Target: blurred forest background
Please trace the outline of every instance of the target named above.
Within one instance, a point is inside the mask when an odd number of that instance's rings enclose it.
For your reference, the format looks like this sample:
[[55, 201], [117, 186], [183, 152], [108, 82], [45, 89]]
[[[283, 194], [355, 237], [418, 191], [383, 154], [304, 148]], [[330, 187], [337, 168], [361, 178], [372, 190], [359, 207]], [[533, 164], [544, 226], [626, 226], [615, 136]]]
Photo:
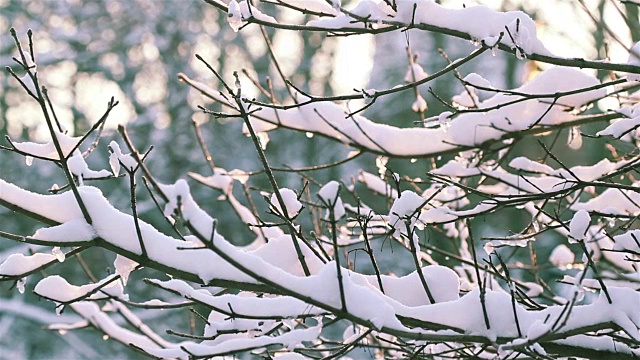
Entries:
[[[195, 140], [192, 122], [200, 123], [217, 167], [250, 171], [261, 169], [250, 140], [241, 135], [241, 121], [216, 121], [197, 111], [196, 106], [210, 104], [177, 78], [178, 72], [216, 87], [213, 75], [193, 57], [199, 53], [232, 83], [232, 71], [245, 71], [263, 83], [267, 75], [274, 81], [276, 97], [284, 100], [287, 92], [276, 71], [258, 27], [252, 25], [235, 34], [227, 25], [225, 15], [203, 1], [111, 0], [60, 0], [38, 1], [0, 0], [0, 62], [5, 68], [17, 54], [8, 29], [13, 26], [22, 37], [30, 27], [34, 32], [38, 71], [49, 92], [59, 119], [71, 134], [82, 134], [101, 116], [111, 95], [121, 102], [105, 125], [104, 137], [89, 161], [94, 169], [108, 168], [107, 143], [117, 137], [116, 126], [125, 124], [139, 149], [155, 148], [146, 162], [161, 182], [173, 182], [191, 172], [210, 175], [210, 171]], [[437, 51], [442, 48], [451, 60], [467, 55], [474, 47], [471, 43], [437, 34], [416, 31], [387, 33], [379, 36], [327, 37], [323, 34], [267, 29], [285, 75], [295, 84], [315, 95], [345, 94], [357, 89], [388, 88], [402, 82], [408, 67], [407, 35], [413, 51], [420, 53], [417, 62], [428, 72], [434, 72], [448, 63]], [[0, 283], [0, 359], [39, 358], [126, 358], [134, 356], [131, 350], [111, 341], [96, 342], [95, 330], [88, 329], [66, 333], [43, 330], [41, 325], [52, 321], [73, 322], [74, 313], [53, 314], [53, 304], [38, 300], [30, 291], [38, 279], [27, 280], [27, 291], [22, 295], [13, 290], [14, 283]], [[496, 10], [523, 10], [537, 21], [543, 42], [556, 54], [573, 57], [606, 58], [624, 62], [627, 55], [620, 43], [609, 40], [602, 22], [593, 22], [578, 1], [478, 0]], [[0, 140], [8, 136], [16, 141], [48, 139], [38, 107], [4, 70], [0, 74]], [[321, 138], [308, 138], [304, 133], [272, 133], [266, 154], [274, 166], [311, 166], [343, 159], [350, 149]], [[539, 65], [499, 53], [461, 67], [463, 76], [475, 71], [500, 88], [514, 88], [536, 74]], [[0, 152], [0, 178], [44, 194], [53, 183], [64, 184], [62, 173], [54, 166], [36, 160], [27, 174], [25, 159], [13, 152]], [[241, 226], [227, 203], [218, 199], [219, 194], [192, 181], [192, 192], [206, 210], [219, 219], [218, 229], [227, 239], [236, 239], [238, 244], [253, 238], [245, 226]], [[410, 109], [415, 97], [398, 94], [380, 99], [364, 113], [374, 121], [409, 127], [421, 118]], [[626, 24], [608, 0], [586, 0], [585, 4], [628, 44], [640, 40], [639, 24]], [[308, 174], [322, 183], [337, 178], [349, 184], [360, 168], [376, 174], [375, 155], [365, 155], [346, 165]], [[196, 320], [190, 312], [145, 312], [147, 324], [171, 323], [173, 329], [187, 331]], [[95, 183], [121, 209], [129, 209], [128, 179]], [[36, 224], [22, 220], [0, 207], [0, 222], [4, 231], [31, 235]], [[447, 100], [464, 89], [451, 74], [428, 85], [441, 97]], [[146, 192], [139, 190], [141, 217], [162, 229], [166, 227]], [[387, 167], [405, 176], [422, 176], [428, 164], [392, 159]], [[586, 146], [579, 151], [565, 151], [560, 155], [588, 165], [602, 158], [603, 149]], [[84, 258], [108, 274], [115, 255], [92, 248]], [[263, 2], [263, 12], [294, 21], [305, 21], [296, 14]], [[278, 173], [280, 184], [300, 190], [303, 181], [298, 174]], [[427, 118], [446, 110], [423, 86], [420, 90], [429, 103]], [[6, 258], [9, 248], [22, 247], [21, 252], [29, 253], [28, 246], [0, 240], [0, 262]], [[154, 291], [138, 280], [144, 276], [143, 270], [128, 284], [139, 293]], [[70, 280], [86, 281], [86, 276], [74, 267], [61, 264], [60, 271], [79, 272], [65, 276]], [[452, 7], [471, 6], [473, 1], [438, 1]], [[638, 19], [638, 6], [620, 6], [633, 19]], [[257, 91], [250, 81], [243, 77], [243, 91]], [[531, 219], [510, 219], [515, 230]], [[268, 187], [256, 178], [255, 189]], [[397, 264], [399, 273], [403, 273], [403, 264]], [[358, 103], [346, 104], [355, 109]], [[258, 192], [251, 195], [260, 201]]]

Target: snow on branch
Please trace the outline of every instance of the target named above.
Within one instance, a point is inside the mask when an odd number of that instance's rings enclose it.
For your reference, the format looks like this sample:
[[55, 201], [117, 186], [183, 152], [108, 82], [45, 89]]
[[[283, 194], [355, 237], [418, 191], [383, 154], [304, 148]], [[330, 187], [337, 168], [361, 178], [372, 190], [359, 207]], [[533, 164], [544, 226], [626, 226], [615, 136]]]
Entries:
[[[480, 109], [487, 108], [496, 109], [491, 111], [461, 114], [449, 122], [447, 126], [438, 128], [400, 128], [384, 124], [378, 124], [360, 115], [349, 116], [340, 105], [327, 102], [313, 103], [283, 110], [266, 108], [254, 110], [251, 117], [255, 120], [256, 131], [270, 131], [278, 127], [323, 135], [351, 146], [387, 156], [402, 157], [425, 157], [458, 151], [514, 137], [520, 132], [526, 131], [538, 126], [543, 127], [556, 126], [578, 120], [577, 116], [565, 111], [568, 108], [579, 108], [584, 104], [604, 96], [606, 92], [602, 89], [572, 93], [571, 89], [592, 87], [598, 84], [598, 80], [573, 69], [556, 67], [543, 72], [531, 82], [512, 91], [530, 95], [520, 96], [497, 94], [479, 104]], [[229, 107], [229, 101], [218, 92], [181, 74], [182, 78], [205, 95]], [[304, 102], [307, 98], [301, 95], [297, 100]]]

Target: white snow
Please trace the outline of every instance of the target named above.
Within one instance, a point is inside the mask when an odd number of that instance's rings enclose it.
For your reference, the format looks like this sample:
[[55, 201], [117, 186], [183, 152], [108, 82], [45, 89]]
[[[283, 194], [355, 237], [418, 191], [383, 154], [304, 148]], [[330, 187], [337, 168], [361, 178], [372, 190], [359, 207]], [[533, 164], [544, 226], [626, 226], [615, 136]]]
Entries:
[[[270, 238], [269, 242], [260, 246], [254, 250], [248, 251], [272, 266], [282, 269], [288, 273], [300, 276], [305, 276], [302, 269], [290, 235], [283, 234], [279, 236]], [[304, 256], [308, 267], [311, 273], [318, 273], [324, 265], [313, 253], [310, 249], [306, 246], [296, 237], [295, 241], [299, 243], [300, 250]]]
[[[53, 140], [45, 143], [23, 142], [14, 142], [12, 143], [18, 150], [36, 157], [56, 160], [60, 159], [57, 152]], [[55, 134], [60, 145], [64, 157], [67, 157], [71, 151], [78, 143], [81, 139], [81, 137], [71, 137], [62, 133], [56, 132]]]
[[392, 188], [391, 186], [378, 176], [365, 171], [360, 170], [358, 177], [358, 181], [363, 183], [371, 190], [379, 194], [389, 197], [393, 199], [397, 198], [398, 194], [396, 189]]
[[472, 85], [479, 87], [489, 88], [493, 88], [493, 87], [489, 80], [488, 80], [484, 78], [480, 75], [476, 73], [471, 73], [464, 77], [464, 80]]
[[150, 282], [160, 287], [174, 292], [189, 300], [195, 300], [208, 306], [222, 312], [229, 311], [230, 305], [235, 313], [243, 316], [262, 317], [280, 317], [284, 318], [293, 317], [297, 317], [304, 314], [312, 315], [325, 313], [324, 310], [311, 306], [300, 300], [290, 297], [285, 296], [277, 297], [250, 297], [246, 296], [242, 297], [230, 294], [214, 296], [206, 290], [202, 289], [197, 290], [183, 281], [179, 280], [160, 281], [153, 279]]
[[635, 116], [637, 117], [626, 119], [622, 119], [618, 121], [614, 122], [606, 128], [596, 133], [597, 136], [612, 136], [616, 138], [620, 138], [636, 129], [640, 126], [640, 116]]
[[411, 107], [414, 112], [423, 112], [427, 110], [428, 106], [426, 100], [419, 94], [418, 94], [415, 101], [414, 102]]
[[621, 250], [628, 250], [633, 251], [640, 254], [640, 230], [632, 230], [623, 234], [617, 235], [613, 237], [615, 244], [615, 248]]
[[553, 168], [546, 164], [533, 161], [526, 157], [521, 156], [513, 159], [510, 161], [509, 166], [517, 170], [522, 170], [530, 172], [535, 172], [543, 174], [552, 174], [554, 170]]
[[452, 101], [454, 106], [464, 109], [465, 108], [472, 108], [481, 102], [480, 101], [473, 88], [469, 88], [471, 89], [463, 90], [460, 94], [452, 96]]
[[637, 348], [616, 340], [609, 337], [604, 337], [585, 335], [576, 335], [563, 339], [555, 340], [559, 344], [569, 346], [575, 346], [580, 347], [613, 353], [617, 353], [631, 355], [634, 357], [640, 357], [640, 352]]
[[422, 66], [417, 63], [414, 62], [413, 64], [409, 65], [409, 67], [404, 77], [404, 81], [409, 83], [414, 82], [420, 81], [429, 76], [427, 72], [422, 68]]
[[58, 246], [54, 246], [52, 250], [52, 254], [55, 256], [59, 263], [60, 262], [64, 262], [64, 261], [66, 258], [66, 256], [64, 252]]
[[[390, 276], [382, 276], [382, 282], [386, 295], [403, 304], [409, 307], [422, 306], [430, 303], [424, 292], [417, 271], [413, 271], [408, 275], [398, 278]], [[421, 270], [436, 302], [444, 302], [456, 300], [459, 298], [460, 279], [454, 271], [446, 267], [437, 265], [424, 266]], [[377, 280], [374, 276], [370, 276], [369, 281], [372, 285], [377, 286]]]
[[92, 227], [88, 224], [83, 219], [75, 219], [67, 221], [59, 225], [38, 229], [32, 236], [33, 239], [44, 240], [54, 242], [86, 242], [90, 241], [96, 237], [96, 234]]
[[562, 168], [555, 170], [552, 175], [567, 179], [574, 179], [576, 176], [578, 180], [586, 181], [592, 181], [621, 167], [630, 163], [631, 163], [631, 160], [622, 160], [613, 164], [606, 158], [593, 165], [589, 166], [575, 166], [570, 168], [571, 172], [568, 171]]
[[[72, 285], [65, 279], [58, 275], [52, 275], [40, 280], [34, 289], [35, 293], [46, 298], [59, 303], [67, 303], [87, 297], [91, 299], [103, 299], [112, 296], [118, 297], [123, 295], [123, 291], [122, 287], [118, 281], [113, 281], [113, 275], [108, 277], [97, 283], [79, 286]], [[110, 282], [106, 286], [103, 284]]]
[[342, 200], [339, 195], [340, 184], [336, 181], [330, 181], [321, 188], [318, 192], [318, 197], [322, 200], [320, 201], [328, 207], [325, 217], [326, 220], [330, 220], [330, 210], [332, 207], [334, 214], [334, 219], [337, 220], [341, 218], [345, 215], [345, 209]]
[[468, 167], [455, 160], [450, 160], [445, 164], [429, 172], [438, 175], [442, 175], [452, 177], [464, 177], [478, 175], [482, 172], [478, 167]]
[[189, 176], [202, 183], [213, 188], [221, 190], [225, 194], [231, 194], [233, 187], [233, 178], [228, 174], [226, 170], [219, 168], [214, 168], [214, 174], [206, 177], [195, 173], [189, 173]]
[[[504, 309], [511, 309], [511, 297], [507, 292], [488, 290], [484, 298], [491, 328], [487, 329], [485, 325], [483, 312], [478, 289], [475, 289], [457, 300], [414, 308], [400, 308], [396, 307], [399, 315], [411, 316], [424, 321], [442, 324], [447, 324], [453, 328], [464, 329], [466, 334], [482, 335], [492, 339], [498, 335], [518, 338], [518, 332], [515, 324], [513, 312]], [[640, 314], [637, 310], [637, 305], [640, 301], [640, 295], [632, 289], [612, 287], [608, 288], [612, 301], [610, 305], [603, 293], [597, 300], [590, 304], [573, 306], [572, 315], [561, 329], [557, 329], [555, 333], [562, 333], [578, 328], [610, 321], [620, 326], [634, 338], [640, 338], [638, 330], [640, 323]], [[562, 305], [551, 306], [541, 311], [528, 311], [517, 303], [516, 310], [521, 329], [527, 335], [531, 329], [531, 337], [541, 334], [544, 320], [548, 317], [551, 323], [564, 312]]]
[[541, 320], [536, 320], [529, 328], [526, 336], [528, 340], [534, 341], [539, 338], [549, 333], [552, 329], [551, 324], [545, 322]]
[[570, 149], [577, 150], [581, 148], [583, 143], [582, 139], [582, 135], [580, 129], [580, 127], [576, 126], [569, 128], [567, 143]]
[[577, 202], [570, 208], [575, 211], [579, 210], [594, 211], [606, 214], [617, 215], [624, 215], [637, 214], [640, 210], [638, 206], [640, 203], [640, 196], [639, 192], [612, 188], [608, 188], [599, 195], [585, 202]]
[[550, 263], [556, 267], [565, 267], [566, 265], [573, 264], [575, 259], [575, 255], [565, 244], [561, 244], [556, 246], [550, 255], [549, 258]]
[[254, 4], [249, 7], [246, 0], [238, 2], [237, 0], [231, 0], [228, 6], [227, 21], [234, 32], [238, 32], [243, 24], [250, 19], [253, 18], [269, 23], [277, 24], [277, 21], [273, 17], [263, 14]]
[[123, 256], [118, 253], [114, 262], [115, 274], [120, 276], [122, 280], [123, 285], [126, 287], [130, 273], [138, 266], [138, 263]]
[[28, 256], [26, 255], [15, 253], [17, 254], [11, 254], [0, 266], [0, 276], [18, 276], [32, 271], [48, 263], [56, 260], [55, 255], [42, 253], [37, 253]]
[[[246, 172], [236, 169], [230, 171], [220, 168], [215, 168], [213, 175], [207, 177], [194, 173], [189, 173], [188, 175], [201, 183], [216, 189], [221, 190], [224, 194], [224, 198], [233, 208], [244, 224], [257, 224], [258, 222], [252, 211], [240, 202], [233, 194], [233, 181], [236, 180], [243, 184], [248, 180], [249, 176]], [[257, 235], [256, 239], [246, 248], [249, 249], [264, 244], [268, 239], [277, 238], [285, 233], [277, 226], [270, 226], [264, 227], [250, 226], [251, 230]]]
[[121, 149], [118, 143], [112, 140], [108, 146], [109, 154], [109, 163], [112, 170], [113, 175], [117, 176], [119, 173], [121, 165], [124, 165], [127, 170], [131, 171], [137, 167], [138, 165], [134, 157], [130, 153], [124, 154]]
[[540, 285], [536, 283], [530, 282], [525, 282], [521, 284], [527, 288], [526, 295], [526, 296], [531, 297], [535, 297], [539, 296], [544, 292], [544, 288]]
[[[628, 60], [627, 63], [631, 65], [633, 65], [640, 66], [640, 41], [638, 42], [637, 42], [631, 47]], [[629, 73], [627, 77], [627, 80], [632, 81], [640, 81], [640, 74]]]
[[238, 31], [242, 24], [242, 16], [238, 2], [235, 0], [230, 0], [228, 8], [227, 20], [230, 26], [234, 32]]
[[466, 196], [465, 192], [460, 188], [456, 186], [446, 186], [436, 183], [431, 183], [433, 184], [420, 195], [425, 199], [430, 198], [432, 199], [432, 204], [446, 204], [449, 208], [456, 209], [462, 208], [470, 204], [470, 200]]
[[72, 156], [68, 160], [67, 164], [71, 173], [79, 178], [82, 183], [82, 179], [86, 179], [103, 178], [108, 177], [112, 174], [106, 170], [95, 171], [90, 169], [84, 158], [79, 150], [76, 150]]
[[394, 202], [389, 212], [389, 223], [395, 230], [396, 236], [398, 236], [402, 233], [407, 234], [405, 223], [405, 219], [409, 222], [409, 226], [412, 227], [415, 225], [417, 220], [420, 215], [420, 210], [427, 200], [412, 191], [406, 190], [401, 193], [401, 194]]
[[423, 229], [424, 225], [431, 224], [436, 224], [450, 222], [456, 220], [458, 217], [449, 207], [445, 206], [437, 207], [422, 211], [419, 217], [419, 221], [415, 224], [419, 229]]
[[[147, 254], [152, 261], [196, 275], [206, 283], [214, 279], [224, 279], [254, 283], [254, 279], [244, 274], [209, 251], [192, 250], [186, 257], [184, 251], [177, 248], [201, 246], [197, 243], [192, 243], [174, 239], [161, 233], [143, 221], [139, 221], [142, 237], [147, 249]], [[93, 220], [92, 238], [96, 235], [125, 252], [141, 254], [139, 242], [132, 217], [117, 210], [104, 198], [98, 189], [86, 186], [78, 188], [82, 197]], [[0, 180], [0, 199], [4, 200], [56, 221], [65, 222], [62, 226], [70, 229], [81, 228], [84, 221], [71, 192], [54, 195], [42, 195], [31, 193]], [[177, 196], [181, 196], [182, 215], [206, 238], [210, 237], [214, 221], [196, 205], [191, 197], [186, 182], [182, 185], [161, 185], [162, 188], [177, 205]], [[61, 238], [54, 238], [58, 232], [49, 232], [50, 238], [43, 236], [44, 241], [70, 241], [64, 235], [66, 231], [60, 232]], [[214, 237], [217, 242], [227, 242], [217, 232]], [[80, 235], [69, 234], [85, 241], [91, 239]], [[216, 263], [216, 267], [202, 267], [206, 263]]]
[[569, 236], [570, 242], [584, 240], [591, 221], [591, 218], [589, 214], [586, 210], [582, 209], [577, 211], [574, 215], [569, 225]]
[[[298, 199], [298, 195], [292, 190], [287, 188], [282, 188], [278, 190], [285, 206], [287, 217], [292, 218], [298, 215], [303, 205]], [[270, 205], [274, 211], [279, 214], [284, 214], [279, 202], [275, 193], [270, 196]]]

